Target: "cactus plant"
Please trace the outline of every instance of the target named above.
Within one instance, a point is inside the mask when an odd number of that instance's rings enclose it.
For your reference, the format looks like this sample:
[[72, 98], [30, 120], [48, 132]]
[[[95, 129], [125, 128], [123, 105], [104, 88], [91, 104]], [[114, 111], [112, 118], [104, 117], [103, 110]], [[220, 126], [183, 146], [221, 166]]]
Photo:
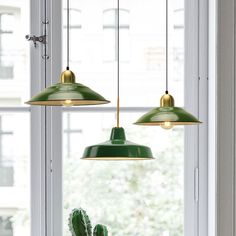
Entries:
[[92, 229], [90, 220], [88, 216], [85, 211], [81, 208], [77, 209], [74, 209], [70, 215], [69, 220], [69, 228], [72, 234], [72, 236], [92, 236]]
[[97, 225], [96, 225], [93, 232], [93, 236], [108, 236], [108, 231], [106, 226], [99, 224]]
[[[89, 217], [86, 213], [82, 208], [78, 208], [80, 209], [74, 209], [70, 215], [69, 218], [69, 230], [71, 231], [72, 235], [73, 236], [92, 236], [92, 228], [91, 223]], [[106, 226], [99, 224], [97, 225], [96, 225], [93, 232], [93, 236], [108, 236], [108, 231]]]

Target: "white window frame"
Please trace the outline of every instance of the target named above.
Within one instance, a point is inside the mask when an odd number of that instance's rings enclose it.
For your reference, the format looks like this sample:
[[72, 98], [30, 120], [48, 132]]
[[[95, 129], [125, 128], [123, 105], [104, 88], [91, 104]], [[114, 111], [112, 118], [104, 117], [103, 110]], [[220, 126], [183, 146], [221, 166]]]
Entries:
[[[198, 127], [186, 127], [185, 145], [185, 236], [208, 236], [208, 120], [208, 33], [208, 1], [204, 0], [185, 0], [185, 38], [186, 42], [185, 55], [185, 76], [192, 79], [186, 80], [185, 87], [185, 107], [190, 111], [199, 117], [204, 124]], [[31, 215], [32, 221], [31, 236], [62, 236], [62, 175], [62, 108], [55, 108], [31, 107], [31, 135], [32, 139], [31, 150]], [[44, 88], [44, 87], [57, 82], [61, 72], [62, 64], [61, 46], [62, 42], [62, 0], [47, 0], [48, 36], [47, 52], [49, 58], [46, 62], [46, 79], [45, 76], [45, 64], [42, 58], [45, 48], [41, 45], [37, 48], [31, 47], [31, 95], [35, 94]], [[41, 22], [44, 18], [44, 1], [31, 0], [31, 34], [42, 35], [44, 26]], [[110, 109], [100, 107], [98, 108], [88, 108], [91, 110], [105, 111]], [[80, 108], [81, 111], [86, 111], [87, 108]], [[143, 108], [143, 112], [149, 109]], [[69, 108], [73, 110], [78, 108]]]
[[[62, 204], [62, 175], [61, 171], [62, 167], [62, 152], [61, 148], [62, 142], [62, 136], [60, 132], [62, 124], [60, 115], [61, 113], [60, 108], [40, 107], [31, 106], [31, 135], [32, 139], [31, 148], [31, 236], [41, 236], [62, 235], [62, 208], [58, 207]], [[47, 4], [47, 20], [50, 22], [47, 25], [47, 47], [46, 52], [49, 57], [46, 61], [42, 57], [45, 53], [45, 47], [40, 44], [37, 48], [31, 47], [31, 96], [40, 91], [45, 87], [53, 83], [57, 83], [61, 72], [62, 59], [61, 51], [57, 48], [61, 48], [62, 36], [62, 5], [61, 1], [55, 0], [39, 1], [35, 0], [31, 0], [30, 11], [31, 26], [30, 27], [30, 34], [39, 35], [43, 35], [45, 24], [41, 24], [45, 20], [44, 4]]]
[[196, 127], [186, 127], [185, 144], [185, 236], [208, 236], [208, 1], [203, 0], [193, 1], [185, 1], [185, 76], [185, 84], [185, 107], [194, 114], [204, 123]]
[[211, 55], [209, 56], [210, 74], [212, 78], [211, 83], [210, 92], [213, 102], [210, 131], [211, 131], [210, 146], [210, 159], [212, 166], [211, 179], [214, 184], [214, 188], [212, 188], [212, 196], [214, 199], [211, 208], [215, 208], [215, 218], [211, 221], [210, 235], [225, 236], [235, 236], [236, 232], [236, 165], [235, 156], [236, 134], [236, 82], [235, 84], [236, 74], [235, 66], [236, 60], [236, 31], [235, 27], [236, 13], [236, 7], [235, 0], [210, 0], [210, 5], [211, 9], [210, 14], [210, 27], [211, 39], [214, 40], [209, 42]]

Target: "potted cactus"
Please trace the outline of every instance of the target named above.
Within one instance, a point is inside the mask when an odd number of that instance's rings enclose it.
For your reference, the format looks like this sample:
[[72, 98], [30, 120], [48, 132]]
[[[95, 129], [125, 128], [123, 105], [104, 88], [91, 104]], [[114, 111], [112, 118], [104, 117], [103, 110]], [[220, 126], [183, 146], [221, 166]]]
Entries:
[[97, 224], [94, 229], [93, 234], [93, 236], [108, 236], [108, 231], [106, 226], [99, 224]]
[[93, 235], [92, 234], [92, 228], [91, 223], [89, 217], [86, 212], [81, 208], [77, 209], [74, 209], [71, 213], [69, 217], [69, 229], [73, 236], [108, 236], [108, 232], [107, 227], [101, 224], [96, 225], [93, 231]]

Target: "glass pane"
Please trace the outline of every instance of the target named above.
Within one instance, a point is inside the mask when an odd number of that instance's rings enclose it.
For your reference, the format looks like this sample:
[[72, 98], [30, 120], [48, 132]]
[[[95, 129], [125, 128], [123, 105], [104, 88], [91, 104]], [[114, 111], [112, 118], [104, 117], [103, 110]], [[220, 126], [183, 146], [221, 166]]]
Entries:
[[93, 225], [100, 223], [107, 225], [111, 236], [135, 236], [139, 235], [156, 236], [183, 236], [183, 223], [184, 201], [183, 195], [184, 155], [184, 132], [182, 128], [176, 127], [169, 131], [164, 130], [158, 127], [149, 128], [134, 126], [131, 123], [139, 117], [142, 113], [121, 113], [121, 122], [125, 127], [127, 139], [137, 143], [150, 146], [156, 159], [152, 161], [125, 162], [85, 161], [80, 159], [86, 146], [99, 143], [109, 139], [111, 129], [115, 123], [115, 113], [113, 112], [103, 114], [97, 113], [81, 113], [77, 112], [71, 113], [65, 112], [63, 118], [64, 135], [63, 184], [64, 188], [63, 192], [64, 196], [64, 236], [70, 236], [71, 234], [68, 229], [68, 218], [69, 214], [73, 208], [83, 207], [89, 215]]
[[130, 29], [125, 27], [123, 27], [122, 29], [121, 27], [120, 34], [120, 42], [122, 46], [122, 47], [120, 51], [120, 60], [123, 62], [129, 62], [130, 60], [130, 52], [131, 54], [130, 46], [131, 48], [130, 39]]
[[[120, 17], [121, 36], [120, 41], [121, 63], [120, 67], [121, 93], [122, 97], [121, 106], [149, 107], [158, 106], [160, 98], [165, 91], [165, 1], [146, 0], [136, 1], [127, 0], [120, 3], [121, 12]], [[117, 51], [116, 23], [115, 17], [116, 1], [112, 1], [102, 0], [93, 2], [92, 7], [90, 1], [82, 0], [71, 0], [71, 8], [79, 10], [83, 13], [83, 17], [81, 34], [76, 35], [74, 39], [77, 43], [71, 43], [71, 51], [76, 52], [72, 56], [71, 68], [77, 76], [78, 81], [90, 87], [104, 96], [112, 102], [107, 106], [115, 106], [116, 102], [116, 75]], [[184, 0], [170, 0], [169, 11], [169, 20], [170, 24], [169, 31], [169, 44], [170, 48], [169, 53], [169, 91], [175, 98], [176, 106], [184, 106], [184, 8]], [[66, 52], [64, 49], [64, 69], [65, 67]], [[76, 50], [81, 44], [82, 50]], [[64, 8], [66, 8], [66, 1], [64, 1]], [[64, 41], [63, 48], [65, 48], [66, 41]], [[66, 18], [64, 18], [64, 26], [66, 23]]]
[[80, 10], [71, 8], [70, 13], [70, 23], [72, 27], [80, 27], [82, 23], [82, 17], [81, 19], [82, 14]]
[[130, 23], [130, 14], [129, 10], [120, 9], [120, 26], [129, 25]]
[[6, 32], [10, 32], [14, 30], [14, 15], [10, 13], [2, 13], [1, 16], [1, 30]]
[[29, 113], [0, 113], [0, 190], [0, 236], [30, 236], [30, 145], [29, 147], [30, 139], [30, 118]]
[[116, 14], [116, 10], [114, 9], [107, 9], [109, 10], [104, 10], [103, 15], [103, 24], [109, 26], [107, 25], [111, 25], [114, 26], [116, 22], [115, 19]]
[[23, 106], [25, 101], [29, 100], [29, 90], [30, 86], [29, 73], [29, 50], [30, 42], [25, 40], [25, 35], [29, 33], [29, 0], [21, 0], [19, 1], [8, 1], [2, 5], [0, 3], [0, 106]]
[[116, 32], [115, 28], [104, 28], [104, 32], [103, 37], [104, 37], [103, 42], [103, 58], [104, 62], [113, 62], [116, 60], [116, 56], [117, 58], [115, 47], [116, 49], [116, 42], [115, 38], [116, 36]]

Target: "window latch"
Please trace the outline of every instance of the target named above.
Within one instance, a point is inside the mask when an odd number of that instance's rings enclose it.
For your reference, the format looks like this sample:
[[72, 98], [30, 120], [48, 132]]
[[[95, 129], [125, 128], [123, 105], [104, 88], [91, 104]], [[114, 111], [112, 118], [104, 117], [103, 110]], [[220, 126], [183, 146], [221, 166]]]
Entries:
[[27, 35], [25, 36], [26, 40], [31, 41], [34, 43], [34, 47], [36, 48], [37, 44], [37, 42], [44, 44], [48, 43], [46, 41], [46, 35], [39, 36], [31, 35]]

